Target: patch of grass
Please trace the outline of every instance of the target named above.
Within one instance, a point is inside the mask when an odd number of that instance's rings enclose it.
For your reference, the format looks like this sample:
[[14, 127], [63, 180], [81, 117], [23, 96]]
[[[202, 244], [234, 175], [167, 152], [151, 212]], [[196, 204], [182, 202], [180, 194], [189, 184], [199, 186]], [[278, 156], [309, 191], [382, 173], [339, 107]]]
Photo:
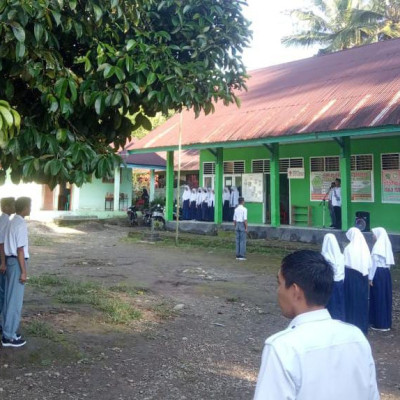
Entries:
[[172, 317], [176, 315], [176, 314], [169, 304], [163, 302], [157, 304], [153, 306], [153, 310], [159, 319], [163, 320], [169, 319]]
[[26, 331], [27, 335], [37, 337], [44, 338], [53, 341], [58, 341], [58, 336], [53, 327], [48, 324], [48, 323], [41, 321], [36, 320], [28, 323], [24, 329]]
[[227, 300], [225, 301], [232, 303], [238, 302], [240, 299], [237, 297], [229, 297], [225, 299]]
[[107, 288], [94, 282], [78, 282], [45, 274], [31, 279], [31, 284], [39, 289], [48, 293], [60, 303], [65, 304], [79, 304], [88, 305], [101, 312], [105, 318], [106, 322], [114, 324], [127, 324], [141, 317], [141, 313], [131, 305], [130, 301], [135, 293], [127, 290], [115, 290], [115, 287], [111, 288]]

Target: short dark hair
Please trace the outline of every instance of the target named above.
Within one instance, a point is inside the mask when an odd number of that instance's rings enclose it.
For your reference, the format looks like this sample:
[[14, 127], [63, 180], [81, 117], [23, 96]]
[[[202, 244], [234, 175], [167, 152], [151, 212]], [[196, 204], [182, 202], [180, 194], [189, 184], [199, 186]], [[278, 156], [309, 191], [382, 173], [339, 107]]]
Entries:
[[300, 250], [288, 255], [282, 260], [281, 273], [285, 281], [286, 289], [295, 283], [303, 290], [308, 305], [313, 305], [324, 306], [328, 303], [332, 290], [334, 273], [332, 267], [319, 252], [308, 250]]
[[15, 198], [13, 197], [6, 197], [1, 199], [1, 208], [3, 209], [5, 207], [9, 206], [13, 206], [15, 203]]
[[21, 213], [25, 208], [31, 205], [31, 198], [27, 197], [20, 197], [16, 200], [15, 205], [15, 210], [17, 214]]
[[336, 178], [335, 181], [339, 181], [337, 182], [341, 183], [341, 179], [340, 178]]
[[243, 203], [244, 201], [244, 197], [239, 197], [238, 200], [239, 204]]

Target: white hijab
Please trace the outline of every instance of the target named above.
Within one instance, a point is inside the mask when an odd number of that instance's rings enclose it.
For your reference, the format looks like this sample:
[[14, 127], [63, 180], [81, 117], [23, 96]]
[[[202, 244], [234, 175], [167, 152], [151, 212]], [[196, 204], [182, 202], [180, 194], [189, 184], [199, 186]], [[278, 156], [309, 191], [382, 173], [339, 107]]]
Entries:
[[372, 261], [369, 249], [364, 237], [361, 232], [358, 228], [352, 227], [347, 231], [346, 235], [350, 242], [344, 250], [344, 258], [345, 266], [358, 271], [364, 276], [368, 275], [369, 271], [372, 266]]
[[185, 185], [184, 188], [184, 190], [182, 196], [182, 200], [183, 202], [190, 199], [191, 195], [189, 186]]
[[377, 255], [382, 256], [385, 260], [386, 265], [395, 265], [394, 259], [391, 242], [389, 238], [385, 229], [381, 227], [376, 228], [372, 228], [372, 232], [376, 237], [376, 241], [371, 252], [371, 255]]
[[339, 276], [344, 276], [344, 257], [341, 251], [335, 235], [331, 233], [329, 233], [324, 236], [321, 253], [324, 257], [333, 267], [334, 273], [335, 278]]
[[208, 205], [209, 207], [213, 207], [214, 205], [215, 197], [214, 190], [210, 188], [208, 190]]
[[196, 201], [196, 205], [200, 205], [202, 202], [202, 194], [203, 192], [201, 187], [199, 187], [197, 193]]
[[228, 187], [224, 187], [223, 196], [223, 201], [230, 201], [230, 192]]
[[190, 202], [196, 202], [197, 196], [197, 192], [195, 188], [192, 188], [190, 196]]

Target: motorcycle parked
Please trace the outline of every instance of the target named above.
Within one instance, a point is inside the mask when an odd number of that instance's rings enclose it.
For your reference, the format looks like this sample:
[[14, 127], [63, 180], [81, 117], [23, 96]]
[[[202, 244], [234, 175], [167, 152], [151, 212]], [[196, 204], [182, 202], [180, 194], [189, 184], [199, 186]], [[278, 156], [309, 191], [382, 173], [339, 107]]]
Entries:
[[163, 207], [159, 204], [156, 205], [150, 209], [145, 211], [144, 214], [143, 218], [144, 222], [145, 225], [150, 226], [153, 224], [154, 227], [160, 229], [164, 229], [165, 225], [164, 211]]
[[136, 206], [133, 205], [129, 207], [128, 208], [127, 210], [128, 220], [131, 226], [137, 225], [138, 224], [138, 220]]

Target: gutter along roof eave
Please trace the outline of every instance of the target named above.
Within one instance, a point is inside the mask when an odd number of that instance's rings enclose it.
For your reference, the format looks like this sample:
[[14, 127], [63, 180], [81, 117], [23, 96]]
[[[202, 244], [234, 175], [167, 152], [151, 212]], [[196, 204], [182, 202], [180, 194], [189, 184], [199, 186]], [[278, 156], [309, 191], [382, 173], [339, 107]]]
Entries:
[[[278, 136], [248, 140], [241, 140], [229, 142], [200, 143], [188, 145], [182, 145], [182, 150], [201, 150], [213, 148], [227, 148], [252, 147], [267, 144], [277, 143], [281, 144], [296, 143], [313, 140], [324, 140], [342, 137], [346, 137], [369, 136], [390, 133], [400, 133], [400, 125], [389, 125], [387, 126], [362, 128], [356, 129], [339, 131], [317, 132], [302, 134], [298, 134], [283, 136]], [[128, 153], [133, 154], [138, 154], [169, 151], [177, 151], [179, 147], [177, 144], [173, 146], [157, 147], [128, 150]]]

